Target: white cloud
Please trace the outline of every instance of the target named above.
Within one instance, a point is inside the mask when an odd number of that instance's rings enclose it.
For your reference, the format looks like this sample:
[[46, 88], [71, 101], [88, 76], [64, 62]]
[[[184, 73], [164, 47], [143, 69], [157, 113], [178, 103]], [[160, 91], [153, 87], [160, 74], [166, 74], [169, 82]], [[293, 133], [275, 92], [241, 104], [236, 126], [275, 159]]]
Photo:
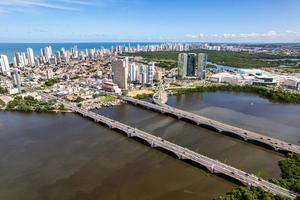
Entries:
[[186, 37], [194, 39], [200, 39], [205, 37], [206, 36], [202, 33], [198, 33], [200, 34], [187, 34]]
[[115, 2], [119, 0], [102, 0], [98, 1], [94, 0], [62, 0], [0, 0], [0, 13], [11, 13], [17, 11], [22, 11], [20, 12], [35, 10], [33, 9], [40, 8], [49, 9], [73, 11], [71, 10], [79, 10], [84, 7], [89, 6], [105, 6], [114, 4]]
[[204, 34], [193, 35], [189, 34], [186, 35], [186, 38], [188, 38], [196, 40], [205, 40], [210, 41], [208, 40], [231, 41], [264, 41], [285, 42], [291, 42], [300, 41], [300, 33], [298, 33], [294, 31], [289, 30], [282, 32], [277, 32], [272, 30], [264, 33], [254, 33], [256, 32], [250, 33], [229, 33], [204, 35]]

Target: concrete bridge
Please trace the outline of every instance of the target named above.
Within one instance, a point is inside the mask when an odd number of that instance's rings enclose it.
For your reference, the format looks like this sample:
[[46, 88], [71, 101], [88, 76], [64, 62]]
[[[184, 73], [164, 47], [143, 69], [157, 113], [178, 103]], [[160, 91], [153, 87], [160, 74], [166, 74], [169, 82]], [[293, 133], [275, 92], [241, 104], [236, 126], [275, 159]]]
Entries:
[[175, 108], [167, 105], [163, 106], [158, 105], [144, 101], [139, 100], [129, 97], [124, 97], [123, 95], [122, 99], [132, 104], [141, 106], [145, 108], [157, 111], [163, 114], [168, 114], [177, 117], [178, 119], [182, 119], [187, 120], [201, 126], [212, 129], [221, 133], [225, 133], [225, 134], [234, 136], [246, 141], [257, 144], [261, 144], [264, 146], [268, 146], [276, 151], [289, 152], [300, 154], [300, 146], [293, 144], [261, 134], [256, 132], [243, 129], [230, 125], [214, 120], [192, 113]]
[[129, 126], [122, 123], [103, 116], [95, 113], [91, 111], [73, 106], [68, 106], [75, 112], [80, 114], [85, 117], [91, 118], [97, 123], [101, 123], [107, 125], [110, 129], [115, 129], [124, 133], [131, 138], [137, 138], [149, 144], [153, 148], [161, 148], [175, 155], [178, 159], [185, 160], [189, 161], [193, 163], [198, 164], [210, 171], [212, 173], [225, 175], [226, 176], [239, 181], [245, 185], [250, 186], [256, 186], [260, 187], [264, 190], [272, 193], [277, 195], [281, 195], [289, 197], [295, 199], [297, 194], [284, 188], [277, 185], [269, 182], [258, 177], [252, 174], [249, 174], [243, 171], [225, 164], [216, 160], [207, 157], [191, 150], [170, 142], [159, 137], [155, 136], [143, 131]]

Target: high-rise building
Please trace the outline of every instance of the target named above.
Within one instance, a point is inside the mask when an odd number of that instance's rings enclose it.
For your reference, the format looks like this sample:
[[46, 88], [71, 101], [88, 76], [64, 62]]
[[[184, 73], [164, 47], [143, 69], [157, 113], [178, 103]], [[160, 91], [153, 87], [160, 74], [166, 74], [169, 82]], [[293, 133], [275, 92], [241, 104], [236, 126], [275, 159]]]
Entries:
[[205, 79], [206, 62], [206, 58], [207, 58], [206, 54], [200, 53], [198, 55], [194, 53], [190, 53], [186, 54], [187, 53], [182, 53], [178, 55], [178, 78], [183, 79], [189, 77], [197, 77], [201, 79]]
[[41, 50], [41, 56], [44, 57], [45, 57], [46, 62], [50, 62], [49, 61], [52, 56], [52, 48], [53, 47], [49, 46], [47, 47], [46, 47], [42, 49]]
[[10, 68], [8, 58], [6, 55], [0, 55], [0, 71], [3, 75], [7, 76], [11, 76]]
[[12, 78], [14, 87], [17, 87], [18, 88], [18, 92], [21, 93], [21, 84], [22, 84], [21, 82], [20, 71], [16, 69], [17, 70], [13, 70], [11, 74], [12, 74]]
[[197, 75], [195, 74], [196, 70], [197, 54], [193, 53], [189, 53], [187, 56], [187, 74], [185, 74], [189, 77], [190, 77]]
[[153, 62], [151, 65], [150, 63], [147, 67], [147, 72], [146, 70], [147, 78], [147, 82], [148, 84], [152, 84], [153, 82], [155, 70], [155, 66]]
[[26, 54], [25, 53], [21, 53], [17, 52], [14, 57], [14, 66], [17, 67], [21, 68], [25, 66], [27, 62]]
[[139, 78], [139, 82], [142, 84], [146, 84], [147, 82], [147, 66], [146, 65], [142, 65], [140, 68]]
[[35, 63], [33, 49], [31, 48], [27, 48], [26, 52], [27, 50], [27, 56], [28, 64], [31, 66], [35, 66]]
[[129, 78], [130, 82], [133, 82], [137, 80], [137, 65], [135, 63], [131, 63], [133, 64], [130, 64], [129, 74]]
[[54, 79], [54, 76], [52, 68], [48, 68], [50, 69], [47, 69], [47, 79], [49, 80], [50, 79]]
[[116, 60], [112, 62], [113, 81], [113, 82], [117, 84], [122, 89], [126, 89], [128, 88], [127, 84], [128, 78], [128, 68], [129, 63], [128, 61], [128, 57], [127, 57], [123, 60]]
[[183, 79], [186, 77], [187, 73], [187, 54], [185, 53], [180, 53], [178, 56], [178, 78]]
[[206, 67], [207, 59], [207, 55], [203, 53], [199, 53], [198, 56], [197, 70], [197, 74], [200, 79], [205, 79], [206, 73]]

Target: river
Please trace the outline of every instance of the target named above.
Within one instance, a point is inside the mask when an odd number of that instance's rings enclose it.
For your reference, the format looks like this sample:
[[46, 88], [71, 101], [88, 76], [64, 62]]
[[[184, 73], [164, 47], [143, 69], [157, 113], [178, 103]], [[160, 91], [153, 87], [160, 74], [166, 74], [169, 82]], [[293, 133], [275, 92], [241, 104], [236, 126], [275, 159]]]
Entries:
[[[27, 114], [7, 112], [0, 112], [0, 199], [11, 200], [38, 200], [42, 199], [87, 200], [104, 200], [130, 199], [152, 200], [211, 199], [223, 194], [237, 186], [236, 184], [217, 176], [213, 175], [122, 135], [107, 128], [74, 114]], [[171, 117], [128, 104], [123, 104], [116, 107], [104, 108], [97, 111], [103, 114], [174, 142], [226, 163], [268, 179], [280, 176], [280, 170], [277, 164], [283, 158], [281, 154], [223, 135]], [[294, 143], [300, 140], [300, 127], [299, 120], [300, 106], [274, 104], [257, 96], [239, 93], [215, 92], [217, 93], [194, 93], [170, 98], [168, 103], [177, 107], [245, 128], [260, 131], [268, 135], [284, 139]]]

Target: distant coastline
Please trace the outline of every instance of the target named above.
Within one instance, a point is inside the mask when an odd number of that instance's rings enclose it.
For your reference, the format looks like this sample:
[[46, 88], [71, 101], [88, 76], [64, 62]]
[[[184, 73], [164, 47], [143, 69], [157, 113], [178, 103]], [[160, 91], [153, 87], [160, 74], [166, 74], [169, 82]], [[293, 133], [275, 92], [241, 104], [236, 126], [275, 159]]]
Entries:
[[54, 52], [58, 51], [62, 48], [69, 49], [74, 48], [72, 47], [77, 46], [79, 51], [83, 51], [87, 49], [100, 48], [102, 47], [107, 48], [114, 46], [122, 45], [123, 46], [130, 46], [134, 47], [138, 45], [160, 44], [159, 42], [63, 42], [61, 43], [0, 43], [0, 54], [2, 54], [7, 55], [10, 63], [12, 62], [12, 59], [15, 53], [20, 52], [25, 52], [27, 47], [28, 48], [32, 48], [34, 52], [35, 55], [40, 55], [40, 49], [50, 45], [52, 48]]

